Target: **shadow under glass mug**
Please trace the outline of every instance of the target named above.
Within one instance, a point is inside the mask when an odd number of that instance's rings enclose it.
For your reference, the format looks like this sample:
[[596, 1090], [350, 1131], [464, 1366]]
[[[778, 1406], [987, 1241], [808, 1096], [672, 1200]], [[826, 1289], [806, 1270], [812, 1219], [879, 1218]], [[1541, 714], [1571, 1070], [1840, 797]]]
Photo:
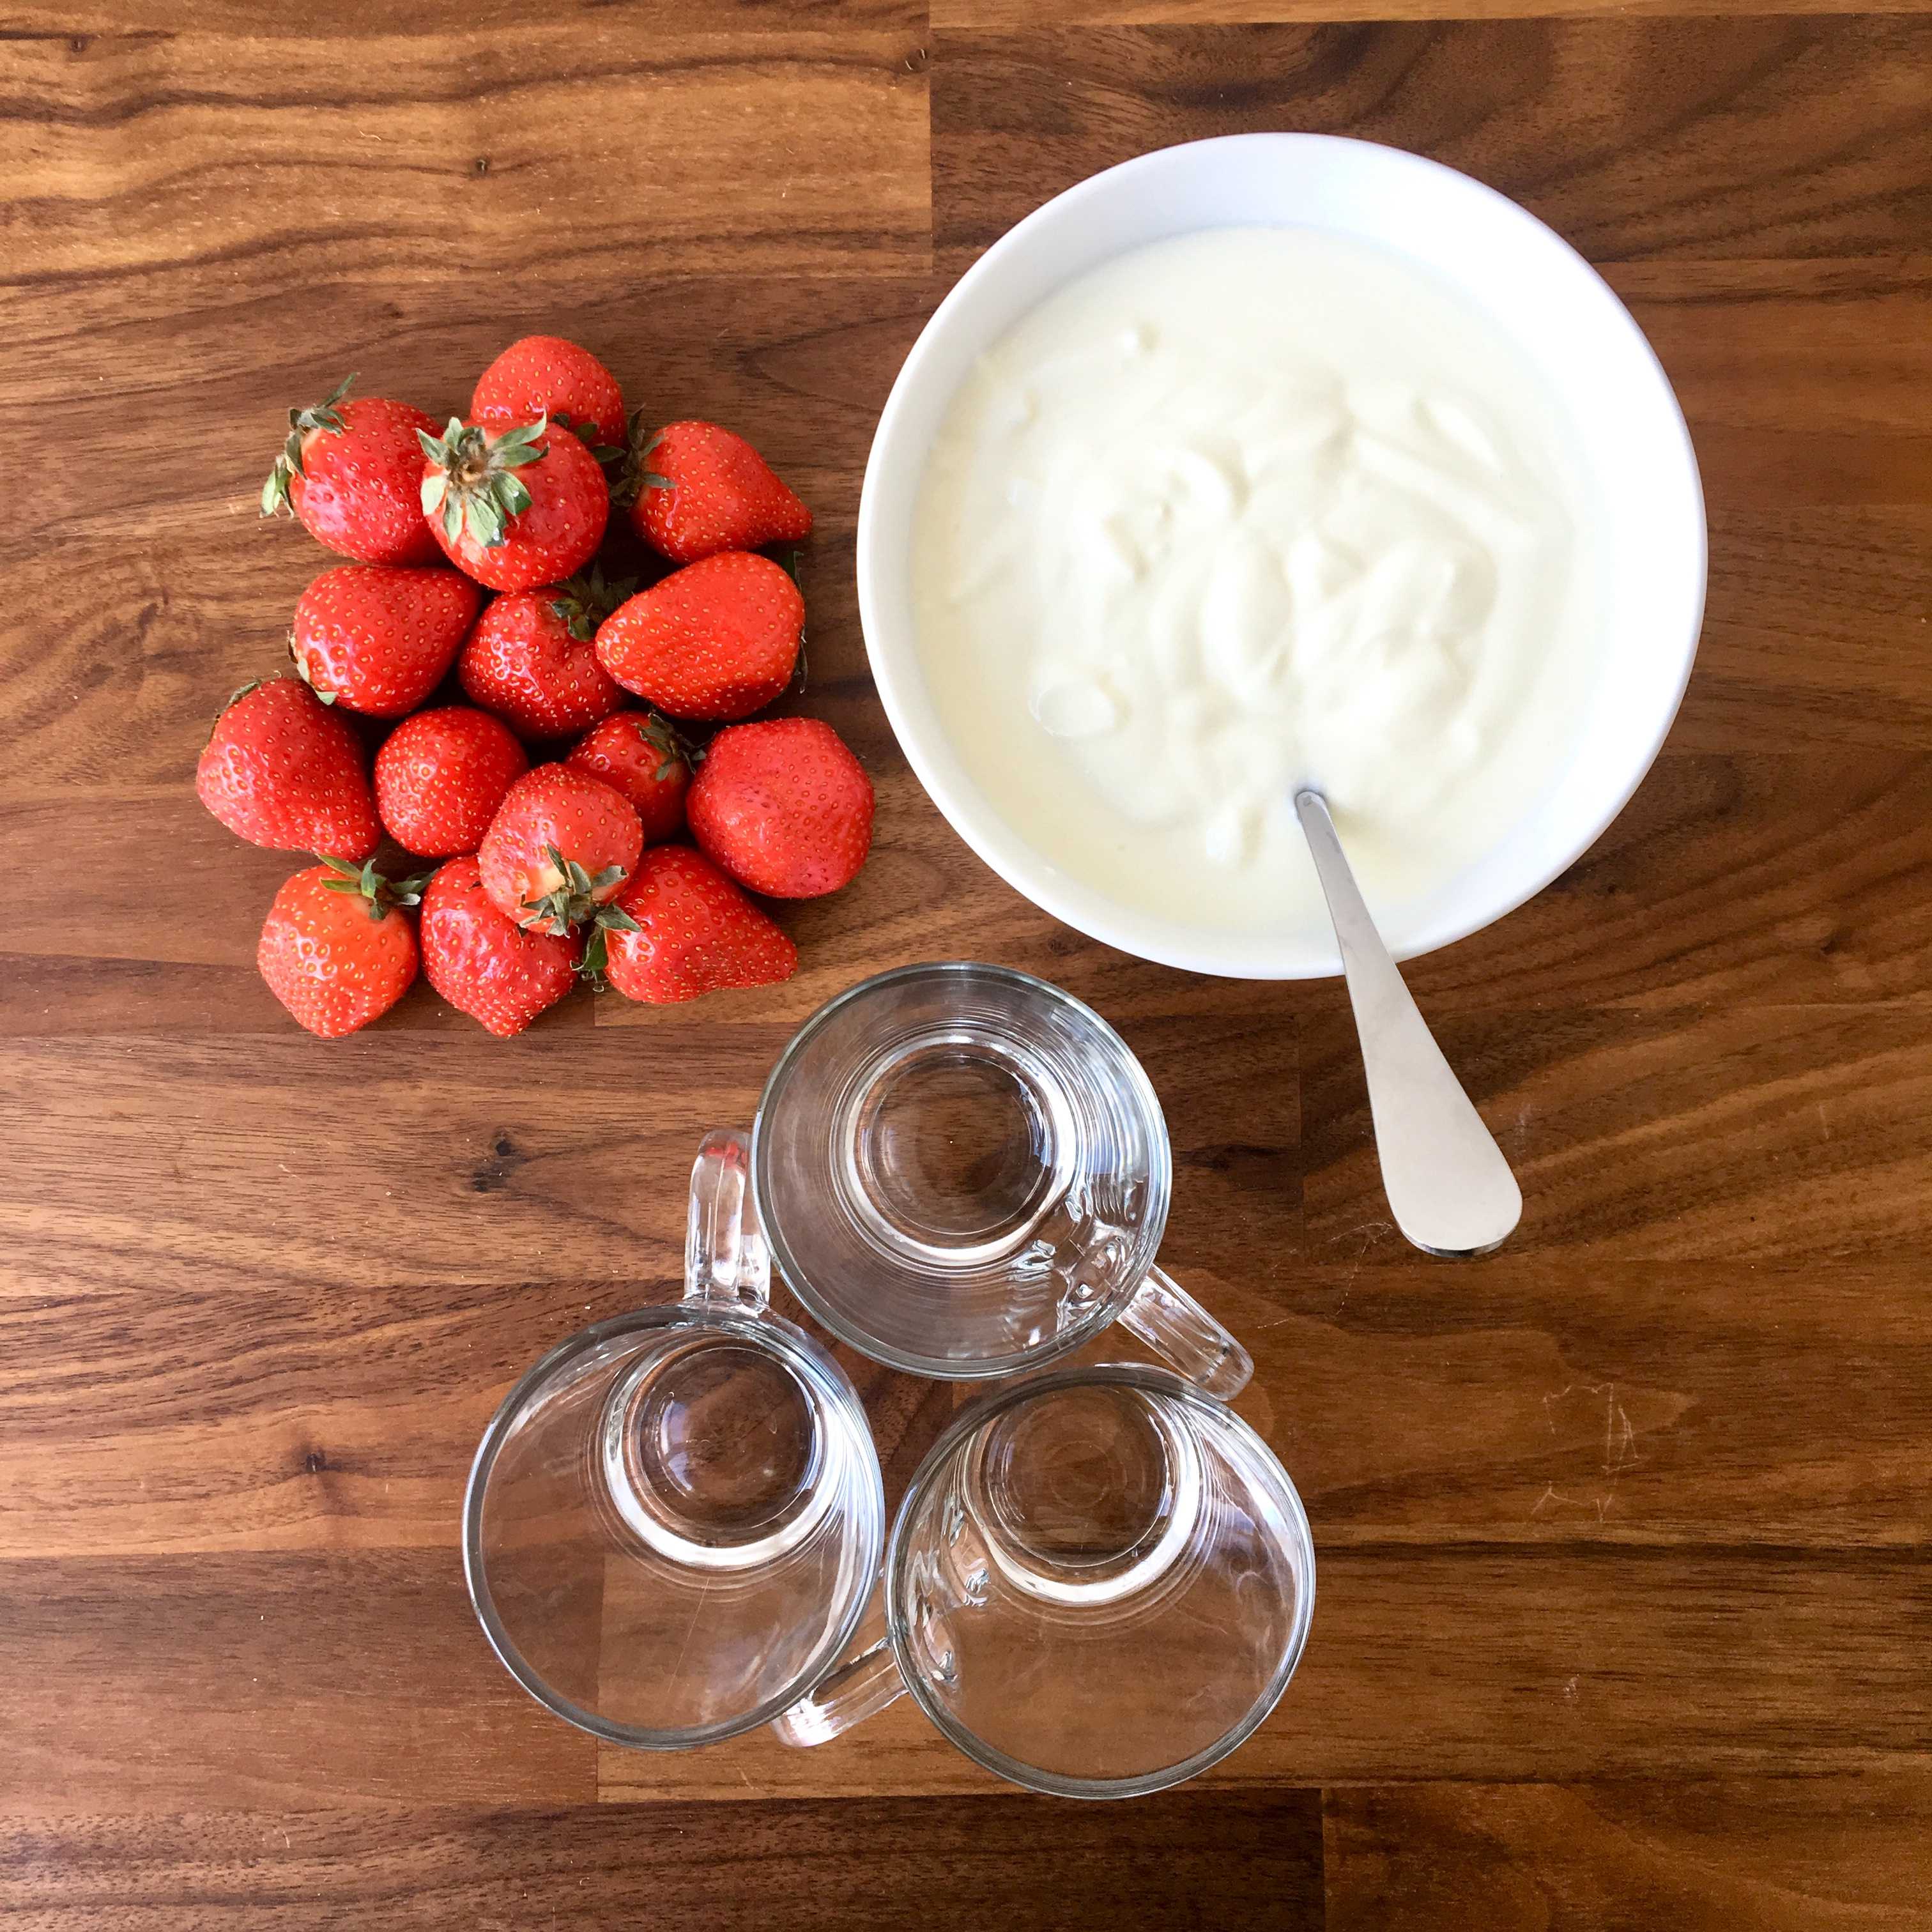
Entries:
[[684, 1298], [600, 1323], [559, 1346], [519, 1381], [488, 1428], [472, 1466], [464, 1502], [464, 1567], [473, 1606], [499, 1658], [525, 1688], [557, 1715], [613, 1743], [644, 1749], [680, 1749], [718, 1741], [768, 1722], [821, 1678], [850, 1645], [874, 1588], [886, 1528], [881, 1474], [862, 1403], [848, 1377], [826, 1350], [769, 1310], [770, 1256], [751, 1204], [745, 1137], [715, 1133], [705, 1141], [692, 1171]]
[[1299, 1498], [1278, 1460], [1246, 1424], [1192, 1384], [1160, 1367], [1115, 1365], [1052, 1370], [987, 1396], [954, 1418], [915, 1473], [896, 1521], [884, 1566], [883, 1635], [850, 1656], [773, 1726], [787, 1744], [820, 1744], [910, 1692], [941, 1732], [969, 1756], [1012, 1782], [1042, 1792], [1088, 1798], [1137, 1796], [1180, 1783], [1224, 1757], [1254, 1732], [1280, 1699], [1298, 1664], [1312, 1618], [1316, 1574], [1312, 1539]]
[[752, 1184], [760, 1218], [779, 1270], [805, 1307], [832, 1333], [871, 1358], [907, 1372], [952, 1380], [999, 1378], [1046, 1366], [1117, 1319], [1182, 1374], [1215, 1396], [1232, 1397], [1250, 1378], [1252, 1363], [1237, 1341], [1156, 1265], [1172, 1184], [1170, 1144], [1157, 1098], [1140, 1064], [1114, 1030], [1080, 1000], [1029, 974], [986, 964], [950, 962], [899, 968], [861, 982], [812, 1015], [781, 1056], [764, 1088], [751, 1136]]

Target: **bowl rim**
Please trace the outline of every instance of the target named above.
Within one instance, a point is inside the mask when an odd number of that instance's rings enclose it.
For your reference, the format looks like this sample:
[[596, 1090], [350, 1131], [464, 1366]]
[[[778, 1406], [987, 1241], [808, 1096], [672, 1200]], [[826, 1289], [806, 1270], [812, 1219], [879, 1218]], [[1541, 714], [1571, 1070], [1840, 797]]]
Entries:
[[[1654, 383], [1664, 412], [1659, 462], [1670, 467], [1696, 514], [1686, 556], [1691, 582], [1680, 666], [1647, 742], [1630, 745], [1627, 776], [1585, 836], [1501, 902], [1492, 898], [1464, 914], [1442, 916], [1391, 949], [1398, 959], [1412, 958], [1456, 942], [1508, 916], [1576, 863], [1617, 818], [1649, 772], [1674, 723], [1695, 662], [1708, 588], [1708, 524], [1697, 459], [1679, 402], [1654, 350], [1620, 297], [1581, 253], [1530, 210], [1474, 177], [1409, 150], [1349, 136], [1300, 132], [1258, 132], [1216, 136], [1150, 151], [1090, 176], [1042, 203], [1002, 234], [960, 276], [928, 318], [900, 368], [874, 429], [863, 478], [856, 537], [856, 574], [861, 627], [874, 684], [907, 762], [943, 818], [979, 859], [1021, 896], [1066, 926], [1126, 954], [1180, 970], [1241, 979], [1334, 977], [1342, 971], [1339, 947], [1329, 946], [1324, 959], [1301, 956], [1267, 967], [1256, 964], [1267, 936], [1202, 932], [1193, 942], [1151, 943], [1125, 931], [1136, 916], [1124, 905], [1116, 921], [1105, 895], [1072, 881], [1065, 889], [1057, 868], [966, 781], [955, 786], [914, 718], [913, 688], [924, 682], [911, 634], [891, 641], [880, 603], [881, 478], [928, 361], [974, 290], [1023, 248], [1034, 230], [1082, 203], [1210, 150], [1290, 155], [1355, 151], [1455, 184], [1457, 190], [1534, 230], [1583, 272]], [[1030, 866], [1001, 856], [994, 827], [1003, 832]]]

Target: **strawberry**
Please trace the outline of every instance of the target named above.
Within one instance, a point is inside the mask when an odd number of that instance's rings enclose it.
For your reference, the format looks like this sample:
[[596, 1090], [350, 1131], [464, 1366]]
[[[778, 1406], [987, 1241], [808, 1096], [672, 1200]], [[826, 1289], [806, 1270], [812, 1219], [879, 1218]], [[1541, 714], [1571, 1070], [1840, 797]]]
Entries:
[[634, 868], [644, 847], [641, 826], [634, 807], [612, 788], [574, 767], [551, 763], [533, 770], [514, 783], [481, 843], [478, 854], [484, 892], [496, 908], [520, 926], [560, 935], [587, 921], [608, 925], [614, 917], [609, 905]]
[[429, 561], [436, 555], [434, 540], [424, 527], [418, 502], [422, 458], [418, 435], [435, 430], [435, 419], [411, 406], [380, 398], [345, 400], [353, 375], [319, 406], [290, 411], [290, 433], [260, 494], [262, 514], [292, 512], [318, 541], [341, 554], [374, 564], [405, 565]]
[[202, 803], [225, 826], [250, 842], [272, 848], [324, 853], [359, 862], [372, 855], [382, 836], [358, 741], [352, 728], [295, 678], [283, 677], [242, 686], [220, 713], [198, 761], [195, 788]]
[[418, 964], [418, 944], [412, 926], [399, 907], [418, 904], [424, 881], [416, 879], [392, 886], [368, 864], [358, 867], [332, 858], [292, 876], [278, 892], [262, 928], [257, 953], [258, 968], [271, 990], [301, 1025], [324, 1039], [338, 1037], [366, 1024], [395, 1004], [416, 979]]
[[570, 340], [552, 335], [532, 335], [514, 342], [499, 355], [479, 378], [471, 399], [470, 419], [492, 425], [515, 425], [545, 416], [553, 424], [570, 428], [605, 463], [620, 458], [626, 439], [626, 417], [620, 388], [614, 375], [594, 355]]
[[628, 512], [640, 536], [662, 554], [680, 563], [688, 563], [724, 552], [803, 539], [812, 530], [812, 512], [777, 477], [749, 442], [718, 425], [701, 420], [670, 423], [644, 440], [640, 422], [634, 425], [628, 477], [621, 494], [632, 492]]
[[494, 429], [452, 418], [442, 437], [421, 435], [420, 512], [436, 542], [458, 568], [494, 590], [515, 591], [562, 581], [590, 560], [603, 536], [610, 509], [608, 485], [597, 460], [574, 434], [548, 433], [543, 419]]
[[424, 702], [446, 674], [476, 617], [482, 595], [470, 578], [448, 568], [346, 565], [328, 568], [312, 581], [297, 602], [290, 646], [298, 672], [323, 701], [379, 718], [401, 717]]
[[666, 1004], [694, 998], [711, 992], [776, 983], [789, 978], [797, 967], [796, 947], [782, 931], [700, 853], [684, 846], [663, 845], [647, 850], [616, 904], [632, 923], [610, 936], [607, 970], [610, 984], [632, 1000]]
[[627, 797], [638, 811], [647, 844], [661, 842], [675, 837], [685, 824], [684, 800], [691, 778], [691, 764], [682, 744], [670, 727], [653, 712], [624, 711], [605, 718], [591, 729], [567, 754], [566, 763], [600, 778]]
[[608, 584], [595, 565], [588, 573], [558, 587], [510, 592], [491, 602], [463, 647], [457, 668], [464, 689], [473, 701], [497, 713], [525, 736], [544, 738], [580, 731], [622, 706], [626, 694], [598, 663], [592, 640], [598, 624], [630, 592], [632, 579]]
[[433, 876], [422, 899], [419, 937], [423, 973], [439, 995], [501, 1038], [522, 1032], [539, 1014], [562, 999], [576, 984], [580, 941], [524, 930], [495, 908], [482, 890], [478, 860], [472, 854], [453, 859]]
[[732, 726], [714, 736], [687, 800], [690, 829], [700, 849], [740, 885], [770, 896], [806, 898], [844, 887], [857, 874], [869, 850], [874, 805], [874, 790], [863, 769], [833, 729], [818, 719], [796, 717]]
[[616, 681], [675, 718], [731, 721], [745, 717], [779, 696], [794, 675], [802, 632], [804, 606], [795, 582], [778, 565], [754, 553], [733, 550], [686, 566], [628, 599], [598, 627], [595, 640], [598, 661]]
[[432, 857], [474, 852], [512, 784], [528, 768], [528, 758], [518, 740], [501, 722], [485, 712], [459, 705], [419, 712], [402, 722], [383, 745], [374, 760], [374, 792], [380, 820], [392, 837], [411, 852]]

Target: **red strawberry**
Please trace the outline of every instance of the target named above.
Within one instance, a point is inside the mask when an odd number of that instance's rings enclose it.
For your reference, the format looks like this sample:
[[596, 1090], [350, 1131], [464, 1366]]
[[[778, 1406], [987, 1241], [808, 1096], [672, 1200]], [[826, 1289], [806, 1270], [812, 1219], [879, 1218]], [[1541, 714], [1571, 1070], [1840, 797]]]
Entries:
[[452, 418], [442, 439], [425, 434], [419, 439], [423, 461], [419, 469], [421, 514], [437, 543], [460, 569], [494, 590], [514, 591], [562, 582], [590, 560], [603, 536], [610, 509], [608, 485], [597, 460], [574, 434], [549, 433], [542, 419], [495, 430]]
[[608, 905], [635, 867], [644, 845], [638, 814], [628, 801], [608, 786], [574, 767], [550, 763], [533, 770], [514, 783], [478, 848], [483, 889], [496, 908], [522, 926], [560, 934], [586, 921], [609, 922]]
[[501, 1038], [522, 1032], [538, 1015], [562, 998], [576, 983], [580, 940], [524, 931], [496, 909], [482, 891], [478, 859], [473, 855], [454, 858], [435, 873], [423, 897], [419, 935], [424, 974], [438, 994]]
[[476, 617], [482, 594], [470, 578], [448, 568], [345, 565], [327, 569], [311, 582], [297, 602], [290, 643], [297, 670], [323, 701], [379, 718], [401, 717], [424, 701], [446, 674]]
[[502, 351], [479, 378], [471, 399], [471, 419], [498, 426], [522, 424], [547, 416], [550, 423], [572, 429], [604, 461], [621, 456], [626, 439], [626, 418], [620, 388], [614, 375], [595, 356], [572, 341], [552, 335], [534, 335], [521, 338]]
[[404, 565], [429, 561], [436, 554], [434, 541], [424, 526], [418, 502], [422, 465], [419, 434], [435, 431], [435, 419], [411, 406], [378, 398], [344, 401], [352, 375], [319, 406], [290, 411], [290, 432], [261, 493], [262, 514], [291, 511], [317, 540], [340, 554], [368, 562]]
[[813, 522], [811, 510], [780, 481], [749, 442], [718, 425], [700, 420], [669, 424], [646, 440], [634, 432], [628, 487], [635, 492], [628, 513], [639, 534], [664, 555], [682, 564], [719, 554], [800, 540], [810, 534]]
[[652, 1004], [694, 999], [710, 992], [777, 983], [790, 977], [797, 966], [796, 948], [786, 934], [701, 854], [686, 847], [664, 844], [647, 850], [616, 904], [633, 922], [632, 929], [610, 934], [606, 969], [610, 983], [626, 997]]
[[625, 711], [605, 718], [588, 732], [567, 755], [566, 763], [600, 778], [628, 799], [639, 814], [646, 844], [661, 842], [674, 837], [685, 824], [684, 798], [691, 779], [691, 766], [680, 741], [666, 722], [652, 712]]
[[559, 587], [510, 593], [494, 600], [476, 626], [460, 655], [458, 676], [471, 700], [497, 713], [526, 736], [543, 738], [580, 731], [622, 706], [626, 694], [598, 663], [592, 640], [597, 626], [630, 592], [632, 579], [608, 585], [595, 566], [589, 573]]
[[704, 720], [740, 719], [770, 703], [784, 691], [794, 673], [802, 632], [804, 603], [792, 578], [778, 564], [754, 553], [734, 550], [688, 566], [630, 598], [598, 628], [595, 642], [599, 662], [620, 683], [674, 718]]
[[225, 826], [250, 842], [272, 848], [310, 850], [360, 862], [374, 853], [382, 836], [358, 740], [352, 728], [296, 679], [283, 677], [243, 686], [220, 714], [198, 761], [195, 788], [202, 803]]
[[869, 850], [874, 805], [874, 790], [862, 767], [832, 728], [818, 719], [794, 717], [734, 726], [716, 734], [688, 796], [690, 827], [700, 848], [740, 884], [770, 896], [806, 898], [837, 890], [856, 875]]
[[508, 728], [486, 712], [459, 706], [419, 712], [402, 722], [383, 745], [374, 760], [374, 790], [379, 815], [390, 836], [410, 852], [434, 857], [475, 851], [514, 783], [529, 768], [526, 754]]
[[332, 859], [292, 875], [278, 891], [262, 928], [257, 956], [258, 968], [270, 988], [301, 1025], [323, 1038], [334, 1038], [356, 1030], [393, 1006], [416, 978], [418, 945], [410, 922], [398, 908], [418, 903], [423, 880], [409, 880], [392, 886], [367, 864], [360, 868]]

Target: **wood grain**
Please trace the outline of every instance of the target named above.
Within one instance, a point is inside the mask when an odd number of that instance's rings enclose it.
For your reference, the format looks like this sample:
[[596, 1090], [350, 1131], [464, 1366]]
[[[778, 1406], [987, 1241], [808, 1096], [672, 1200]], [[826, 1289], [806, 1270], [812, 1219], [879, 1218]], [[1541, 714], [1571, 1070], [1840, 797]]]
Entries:
[[[1932, 1224], [1932, 1047], [1920, 1018], [1882, 1006], [1734, 1011], [1726, 1008], [1655, 1014], [1557, 1012], [1450, 1018], [1438, 1028], [1444, 1047], [1496, 1127], [1535, 1206], [1526, 1210], [1526, 1247], [1562, 1247], [1589, 1266], [1623, 1258], [1691, 1262], [1742, 1259], [1790, 1265], [1917, 1250]], [[1301, 1074], [1308, 1118], [1304, 1186], [1310, 1247], [1316, 1251], [1384, 1216], [1350, 1021], [1340, 1012], [1303, 1025]]]
[[926, 242], [924, 80], [903, 30], [865, 27], [736, 37], [689, 30], [661, 32], [586, 10], [567, 24], [501, 17], [481, 26], [449, 25], [432, 40], [377, 28], [360, 37], [349, 62], [335, 34], [278, 34], [269, 58], [238, 65], [232, 40], [197, 30], [31, 38], [10, 43], [8, 112], [30, 105], [36, 136], [32, 175], [11, 208], [10, 279], [126, 287], [131, 276], [152, 301], [184, 306], [194, 282], [218, 278], [225, 300], [285, 301], [292, 287], [379, 277], [394, 295], [457, 262], [480, 278], [570, 276], [607, 257], [614, 208], [689, 270], [896, 269]]
[[584, 1801], [594, 1791], [593, 1741], [552, 1720], [499, 1666], [475, 1624], [452, 1550], [224, 1555], [0, 1560], [0, 1588], [8, 1604], [0, 1711], [9, 1746], [0, 1777], [0, 1807], [20, 1814], [226, 1809], [299, 1810], [360, 1801], [496, 1804]]
[[1012, 1794], [939, 1804], [921, 1799], [712, 1808], [667, 1803], [639, 1813], [590, 1807], [385, 1809], [254, 1818], [212, 1814], [163, 1821], [112, 1817], [57, 1822], [0, 1820], [9, 1855], [0, 1868], [0, 1912], [40, 1932], [76, 1932], [107, 1919], [130, 1932], [224, 1932], [224, 1928], [311, 1928], [326, 1899], [328, 1925], [349, 1931], [508, 1924], [571, 1932], [584, 1925], [673, 1923], [696, 1932], [732, 1932], [764, 1916], [782, 1895], [785, 1924], [806, 1932], [916, 1923], [938, 1932], [973, 1932], [992, 1916], [1016, 1932], [1084, 1932], [1128, 1924], [1186, 1925], [1203, 1932], [1320, 1932], [1323, 1822], [1315, 1793], [1231, 1794], [1172, 1793], [1132, 1806], [1056, 1807], [1049, 1831], [1036, 1804]]
[[[18, 884], [0, 969], [0, 1910], [26, 1928], [796, 1923], [1332, 1928], [1907, 1925], [1924, 1918], [1931, 1329], [1920, 1263], [1932, 1226], [1932, 26], [1919, 0], [1392, 0], [1367, 22], [1335, 0], [866, 0], [316, 8], [26, 4], [0, 36], [7, 227], [0, 422], [32, 471], [0, 530], [0, 862]], [[950, 280], [1014, 218], [1094, 170], [1162, 142], [1257, 128], [1328, 128], [1420, 148], [1523, 200], [1597, 262], [1653, 340], [1690, 421], [1712, 509], [1712, 593], [1697, 673], [1658, 767], [1597, 848], [1508, 921], [1410, 968], [1412, 984], [1523, 1174], [1529, 1213], [1504, 1254], [1450, 1271], [1402, 1246], [1387, 1221], [1340, 989], [1215, 982], [1127, 961], [1034, 911], [965, 851], [906, 770], [868, 682], [852, 579], [860, 478], [879, 407]], [[464, 1598], [455, 1518], [477, 1434], [520, 1368], [582, 1322], [675, 1292], [689, 1156], [705, 1127], [748, 1119], [765, 1068], [806, 1013], [868, 970], [947, 954], [1017, 964], [1095, 1003], [1145, 1062], [1172, 1130], [1177, 1187], [1162, 1259], [1251, 1344], [1258, 1374], [1240, 1406], [1292, 1471], [1315, 1522], [1322, 1575], [1310, 1649], [1276, 1716], [1198, 1789], [1128, 1807], [1058, 1806], [1006, 1793], [902, 1702], [846, 1740], [802, 1754], [762, 1736], [670, 1759], [608, 1751], [548, 1718], [494, 1663]], [[806, 958], [790, 985], [677, 1011], [576, 999], [518, 1042], [491, 1042], [422, 988], [368, 1035], [325, 1048], [292, 1031], [250, 964], [262, 905], [296, 861], [228, 839], [187, 790], [208, 714], [230, 688], [278, 664], [290, 607], [326, 555], [253, 508], [285, 411], [340, 376], [450, 411], [503, 340], [538, 328], [579, 334], [652, 412], [712, 415], [748, 433], [814, 505], [808, 710], [835, 722], [878, 782], [878, 849], [847, 893], [782, 911]], [[896, 1493], [958, 1398], [850, 1357]]]
[[1325, 1803], [1328, 1932], [1410, 1932], [1453, 1923], [1478, 1924], [1498, 1932], [1641, 1932], [1666, 1924], [1691, 1932], [1750, 1927], [1778, 1932], [1832, 1932], [1832, 1928], [1912, 1928], [1924, 1924], [1928, 1875], [1924, 1846], [1932, 1816], [1932, 1784], [1916, 1776], [1703, 1784], [1403, 1787], [1332, 1792]]
[[[1364, 10], [1348, 0], [1056, 0], [1052, 12], [1055, 23], [1099, 26], [1246, 26], [1360, 20]], [[1460, 0], [1454, 18], [1486, 19], [1651, 16], [1686, 18], [1712, 16], [1846, 14], [1917, 14], [1925, 10], [1925, 0], [1886, 0], [1870, 7], [1852, 0], [1754, 0], [1747, 10], [1726, 0]], [[929, 10], [934, 26], [944, 28], [1016, 30], [1042, 25], [1042, 10], [1028, 0], [935, 0]], [[1430, 20], [1445, 16], [1430, 0], [1377, 0], [1376, 20]]]
[[[1276, 127], [1346, 134], [1418, 148], [1511, 194], [1598, 262], [1912, 254], [1923, 250], [1932, 201], [1932, 127], [1924, 115], [1922, 76], [1932, 50], [1932, 22], [1862, 14], [1852, 19], [1743, 16], [1722, 20], [1448, 20], [1243, 27], [1054, 28], [1006, 35], [945, 29], [934, 43], [946, 80], [932, 98], [935, 242], [944, 263], [956, 268], [1045, 196], [1114, 161], [1180, 140]], [[1855, 94], [1859, 112], [1848, 120], [1839, 104]]]

